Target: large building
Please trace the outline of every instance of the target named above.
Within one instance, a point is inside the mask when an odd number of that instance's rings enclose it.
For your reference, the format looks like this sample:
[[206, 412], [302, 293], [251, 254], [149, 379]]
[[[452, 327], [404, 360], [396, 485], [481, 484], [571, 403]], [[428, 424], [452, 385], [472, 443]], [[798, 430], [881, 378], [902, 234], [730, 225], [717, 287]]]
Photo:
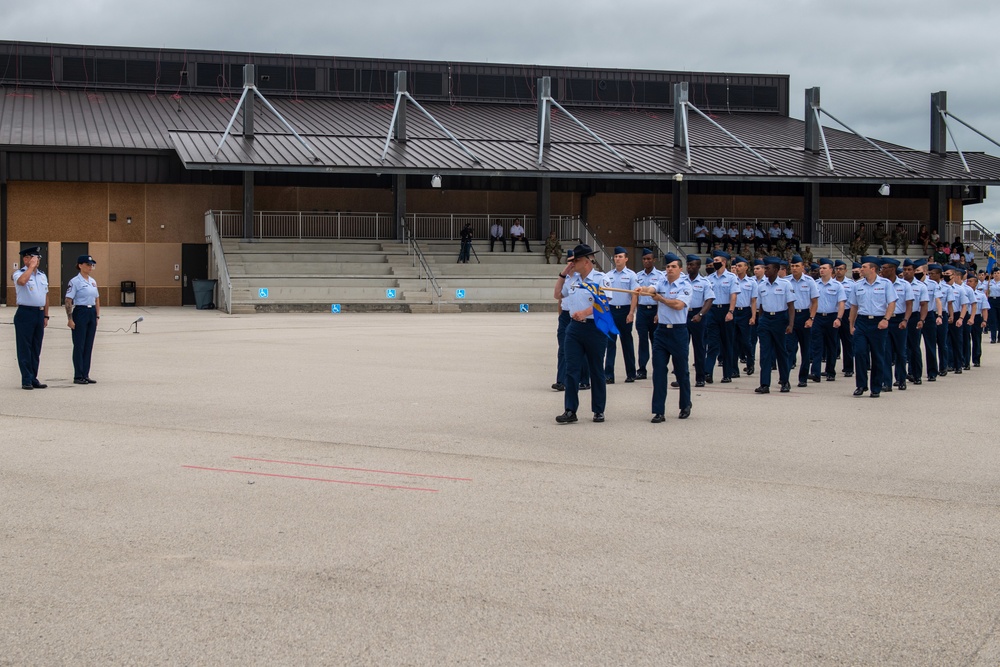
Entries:
[[[682, 240], [695, 217], [793, 221], [808, 242], [837, 221], [901, 221], [945, 231], [964, 216], [964, 206], [983, 201], [986, 186], [1000, 184], [1000, 158], [945, 150], [943, 117], [932, 108], [930, 151], [906, 148], [819, 126], [819, 89], [806, 91], [806, 121], [791, 119], [788, 76], [578, 68], [370, 59], [0, 42], [0, 250], [5, 267], [0, 298], [14, 302], [10, 274], [22, 246], [44, 244], [50, 281], [59, 285], [71, 276], [74, 257], [85, 252], [95, 256], [103, 302], [118, 304], [122, 281], [134, 281], [139, 305], [179, 305], [192, 302], [187, 277], [206, 274], [205, 211], [265, 212], [351, 216], [380, 213], [389, 224], [337, 230], [336, 234], [396, 237], [406, 216], [468, 214], [531, 216], [530, 235], [543, 239], [555, 216], [579, 216], [604, 245], [634, 245], [633, 220], [645, 217], [665, 218], [671, 236]], [[246, 223], [230, 234], [253, 238], [260, 230]], [[939, 93], [932, 104], [947, 106]]]

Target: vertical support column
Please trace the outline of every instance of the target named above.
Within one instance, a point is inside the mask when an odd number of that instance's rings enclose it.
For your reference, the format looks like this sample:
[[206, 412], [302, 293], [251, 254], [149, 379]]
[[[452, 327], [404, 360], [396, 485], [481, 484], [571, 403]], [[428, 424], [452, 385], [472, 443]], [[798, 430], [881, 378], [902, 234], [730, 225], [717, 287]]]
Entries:
[[822, 129], [819, 122], [816, 111], [820, 106], [820, 87], [814, 87], [805, 90], [805, 149], [810, 152], [817, 153], [822, 149], [822, 144], [821, 137]]
[[688, 203], [688, 181], [675, 177], [672, 183], [672, 197], [671, 201], [672, 205], [671, 235], [675, 240], [681, 238], [681, 231], [682, 225], [686, 224], [689, 216]]
[[937, 186], [928, 186], [930, 190], [930, 218], [929, 227], [931, 231], [936, 231], [940, 234], [942, 238], [950, 242], [952, 239], [946, 239], [948, 216], [948, 186], [941, 185]]
[[[395, 123], [393, 127], [393, 138], [398, 142], [405, 142], [407, 133], [406, 130], [406, 112], [407, 104], [405, 95], [399, 102]], [[402, 70], [394, 74], [395, 91], [398, 93], [407, 93], [407, 72]]]
[[551, 179], [548, 177], [541, 177], [537, 178], [536, 216], [537, 230], [541, 240], [544, 241], [548, 236], [551, 230], [551, 221], [550, 217], [551, 209]]
[[803, 242], [809, 244], [814, 244], [820, 220], [820, 187], [819, 183], [805, 183], [804, 187], [803, 234]]
[[396, 238], [402, 242], [404, 239], [404, 222], [407, 210], [406, 203], [406, 174], [394, 174], [392, 178], [393, 202], [393, 210], [396, 232]]
[[[243, 135], [245, 138], [252, 139], [254, 134], [254, 108], [255, 96], [252, 90], [244, 97], [243, 110]], [[244, 88], [255, 86], [255, 66], [251, 64], [246, 64], [243, 69], [244, 83]]]
[[947, 93], [943, 91], [931, 94], [930, 114], [931, 112], [930, 125], [930, 152], [936, 154], [944, 156], [947, 152], [947, 130], [944, 119], [939, 111], [947, 111]]
[[674, 84], [674, 133], [673, 146], [679, 148], [686, 148], [688, 144], [688, 138], [686, 132], [688, 111], [687, 104], [689, 97], [689, 85], [687, 81]]
[[8, 240], [7, 189], [7, 166], [8, 154], [0, 150], [0, 270], [0, 275], [0, 303], [7, 304], [7, 277], [11, 272], [8, 266], [7, 244]]
[[546, 146], [550, 144], [550, 120], [549, 116], [551, 106], [548, 101], [551, 96], [551, 77], [546, 76], [537, 79], [537, 93], [539, 102], [537, 108], [537, 136], [541, 145]]
[[243, 199], [242, 203], [243, 219], [243, 240], [248, 241], [254, 240], [254, 172], [249, 170], [243, 172]]

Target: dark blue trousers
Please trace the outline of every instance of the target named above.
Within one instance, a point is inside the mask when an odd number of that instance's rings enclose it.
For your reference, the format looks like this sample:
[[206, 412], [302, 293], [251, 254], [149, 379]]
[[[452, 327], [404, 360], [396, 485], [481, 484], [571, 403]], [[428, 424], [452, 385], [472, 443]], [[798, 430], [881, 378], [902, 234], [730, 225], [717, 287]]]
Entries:
[[792, 333], [786, 336], [786, 350], [788, 358], [789, 367], [795, 364], [797, 349], [800, 353], [801, 361], [798, 374], [800, 383], [806, 381], [809, 373], [810, 347], [810, 330], [804, 326], [809, 317], [809, 309], [803, 309], [795, 314], [795, 323]]
[[608, 344], [608, 337], [598, 329], [593, 320], [579, 322], [571, 320], [567, 327], [565, 339], [566, 377], [564, 402], [565, 410], [576, 412], [579, 406], [579, 386], [581, 382], [583, 366], [587, 366], [591, 376], [592, 385], [591, 392], [592, 411], [596, 413], [605, 411], [606, 397], [606, 387], [604, 371], [604, 359]]
[[688, 332], [691, 343], [696, 382], [704, 382], [706, 374], [706, 356], [707, 352], [705, 338], [705, 317], [697, 321], [693, 318], [700, 312], [700, 308], [698, 311], [689, 311], [688, 316]]
[[612, 335], [609, 339], [604, 367], [604, 373], [607, 379], [614, 379], [617, 348], [616, 342], [620, 339], [625, 367], [627, 377], [634, 378], [636, 372], [634, 342], [632, 333], [634, 324], [626, 322], [630, 306], [619, 307], [611, 306], [611, 314], [620, 333], [618, 336]]
[[[907, 334], [906, 328], [900, 330], [900, 324], [904, 322], [903, 314], [891, 316], [887, 332], [885, 353], [886, 359], [883, 375], [883, 386], [891, 386], [894, 381], [898, 383], [906, 380], [907, 358], [907, 352], [906, 348]], [[893, 365], [895, 365], [895, 370], [893, 375]]]
[[84, 379], [89, 377], [93, 347], [97, 328], [96, 310], [92, 307], [76, 306], [72, 313], [74, 328], [72, 332], [73, 350], [74, 379]]
[[988, 313], [988, 322], [991, 342], [995, 342], [1000, 339], [1000, 297], [987, 298], [990, 306]]
[[648, 306], [638, 305], [637, 308], [635, 322], [635, 327], [638, 337], [638, 372], [647, 373], [647, 365], [650, 359], [650, 351], [654, 338], [656, 327], [654, 320], [657, 314], [657, 305]]
[[760, 385], [766, 387], [770, 386], [772, 367], [776, 361], [778, 367], [779, 379], [779, 384], [785, 384], [789, 382], [789, 365], [785, 339], [785, 333], [788, 323], [788, 312], [780, 312], [775, 315], [761, 314], [758, 323], [758, 332], [760, 347]]
[[[820, 375], [835, 376], [837, 355], [839, 343], [839, 329], [835, 328], [836, 313], [817, 314], [811, 332], [810, 346], [811, 368], [811, 375]], [[825, 371], [821, 374], [821, 367], [824, 357], [826, 361]], [[845, 325], [842, 320], [841, 329]]]
[[962, 340], [964, 325], [959, 328], [954, 322], [948, 325], [948, 338], [950, 355], [949, 360], [949, 366], [953, 371], [961, 369], [965, 364], [963, 354], [964, 349]]
[[[911, 317], [908, 323], [907, 332], [907, 339], [908, 375], [916, 379], [922, 377], [923, 371], [923, 359], [920, 346], [921, 338], [921, 329], [917, 328], [920, 321], [920, 312], [915, 312]], [[926, 326], [926, 319], [923, 325]]]
[[[568, 310], [560, 310], [557, 332], [558, 349], [557, 376], [556, 382], [565, 385], [566, 381], [565, 337], [567, 327], [572, 320]], [[581, 371], [581, 382], [584, 384], [590, 384], [590, 376], [589, 367], [584, 365]]]
[[17, 357], [23, 385], [30, 385], [38, 382], [37, 377], [44, 332], [44, 309], [38, 307], [18, 306], [13, 319], [15, 331]]
[[885, 316], [874, 316], [870, 318], [863, 315], [857, 315], [855, 325], [855, 333], [853, 339], [853, 348], [855, 356], [855, 372], [856, 388], [869, 389], [874, 393], [880, 393], [883, 379], [887, 374], [885, 368], [887, 364], [885, 357], [887, 330], [879, 330], [878, 323]]
[[962, 328], [962, 345], [964, 366], [969, 366], [972, 362], [972, 335], [974, 316], [967, 316], [966, 321]]
[[926, 366], [928, 378], [935, 378], [939, 375], [938, 362], [938, 329], [944, 329], [944, 326], [938, 327], [936, 320], [936, 314], [932, 312], [928, 314], [922, 332], [925, 351]]
[[982, 324], [983, 320], [981, 315], [977, 314], [974, 319], [970, 332], [971, 338], [971, 359], [972, 363], [977, 364], [981, 363], [982, 347]]
[[736, 350], [739, 356], [746, 358], [747, 367], [752, 369], [755, 365], [755, 352], [754, 347], [751, 342], [751, 328], [750, 321], [752, 312], [749, 306], [742, 308], [737, 308], [734, 314], [734, 330], [736, 341]]
[[688, 346], [689, 338], [687, 326], [682, 324], [672, 325], [659, 324], [656, 329], [652, 354], [653, 389], [652, 402], [652, 413], [657, 414], [664, 414], [668, 382], [668, 363], [672, 361], [674, 374], [679, 386], [679, 408], [682, 409], [691, 405], [691, 388], [690, 383]]
[[948, 322], [947, 311], [942, 320], [942, 324], [936, 327], [937, 346], [938, 358], [938, 374], [946, 373], [951, 368], [950, 351], [950, 332], [951, 326]]
[[732, 322], [725, 321], [729, 306], [728, 304], [719, 306], [713, 305], [708, 314], [708, 319], [705, 324], [706, 354], [705, 370], [706, 378], [713, 378], [717, 361], [721, 361], [723, 368], [723, 378], [730, 378], [738, 374], [735, 362], [735, 328]]
[[849, 320], [849, 308], [845, 313], [838, 335], [841, 347], [842, 369], [845, 373], [854, 371], [853, 337], [850, 331]]

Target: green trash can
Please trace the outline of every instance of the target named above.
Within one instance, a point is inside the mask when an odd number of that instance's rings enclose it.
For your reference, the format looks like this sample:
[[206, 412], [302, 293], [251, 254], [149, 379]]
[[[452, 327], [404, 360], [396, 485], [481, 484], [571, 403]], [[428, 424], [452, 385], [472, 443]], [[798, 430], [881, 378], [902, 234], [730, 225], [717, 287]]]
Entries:
[[192, 282], [196, 305], [196, 309], [202, 310], [207, 309], [215, 309], [214, 298], [214, 292], [217, 284], [217, 280], [211, 279], [194, 279]]

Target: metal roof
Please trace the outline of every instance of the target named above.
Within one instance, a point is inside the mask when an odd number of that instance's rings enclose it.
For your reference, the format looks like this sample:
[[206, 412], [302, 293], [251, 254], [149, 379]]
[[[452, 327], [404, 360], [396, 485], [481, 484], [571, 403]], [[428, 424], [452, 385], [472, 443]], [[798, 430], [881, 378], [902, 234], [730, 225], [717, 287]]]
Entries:
[[391, 142], [384, 164], [380, 160], [393, 109], [392, 104], [353, 100], [268, 98], [277, 109], [316, 150], [317, 162], [260, 102], [256, 103], [254, 140], [242, 138], [239, 118], [217, 157], [213, 154], [238, 103], [236, 98], [196, 95], [156, 95], [134, 92], [87, 92], [20, 88], [0, 97], [0, 145], [8, 149], [101, 152], [176, 152], [189, 169], [242, 169], [333, 172], [426, 173], [566, 177], [663, 178], [679, 173], [700, 180], [880, 181], [1000, 185], [1000, 158], [981, 153], [966, 153], [971, 173], [966, 173], [956, 152], [941, 156], [884, 142], [877, 143], [904, 161], [915, 173], [909, 172], [853, 134], [825, 127], [835, 169], [830, 173], [824, 154], [804, 151], [804, 122], [783, 116], [755, 114], [718, 114], [712, 117], [774, 164], [773, 170], [702, 118], [691, 114], [689, 124], [692, 165], [687, 167], [685, 150], [673, 147], [673, 113], [668, 111], [574, 108], [568, 110], [627, 159], [631, 169], [558, 110], [552, 111], [551, 138], [540, 167], [537, 163], [536, 110], [531, 107], [493, 104], [453, 105], [442, 103], [422, 105], [480, 159], [478, 166], [414, 108], [407, 115], [407, 142]]

